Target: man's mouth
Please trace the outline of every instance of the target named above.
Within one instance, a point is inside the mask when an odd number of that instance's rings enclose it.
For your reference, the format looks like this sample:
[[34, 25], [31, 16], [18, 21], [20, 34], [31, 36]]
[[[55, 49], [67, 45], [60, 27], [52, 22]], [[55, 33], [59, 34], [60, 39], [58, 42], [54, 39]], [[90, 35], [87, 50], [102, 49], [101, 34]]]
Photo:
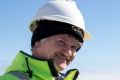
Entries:
[[67, 64], [71, 61], [69, 57], [67, 57], [64, 55], [62, 54], [64, 53], [60, 53], [56, 55], [58, 59], [62, 60], [60, 61], [65, 61]]

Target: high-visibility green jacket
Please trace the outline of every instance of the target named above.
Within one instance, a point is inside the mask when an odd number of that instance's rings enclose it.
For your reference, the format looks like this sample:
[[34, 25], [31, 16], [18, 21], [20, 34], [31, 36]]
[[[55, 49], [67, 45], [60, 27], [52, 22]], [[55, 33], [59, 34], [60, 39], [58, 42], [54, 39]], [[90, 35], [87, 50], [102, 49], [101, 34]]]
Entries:
[[30, 55], [29, 55], [22, 51], [18, 52], [18, 53], [12, 64], [7, 68], [5, 74], [1, 76], [0, 75], [0, 80], [77, 80], [78, 75], [79, 73], [77, 69], [72, 69], [66, 72], [66, 74], [64, 74], [57, 72], [53, 63], [53, 60], [49, 59], [42, 59], [36, 58]]

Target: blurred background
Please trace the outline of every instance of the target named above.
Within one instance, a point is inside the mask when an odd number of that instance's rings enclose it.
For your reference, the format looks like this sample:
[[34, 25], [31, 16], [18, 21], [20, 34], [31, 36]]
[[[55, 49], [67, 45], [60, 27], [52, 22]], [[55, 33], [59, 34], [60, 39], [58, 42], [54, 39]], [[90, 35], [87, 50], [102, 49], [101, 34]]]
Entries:
[[[84, 17], [87, 30], [92, 34], [93, 39], [89, 41], [85, 41], [84, 45], [77, 55], [73, 62], [62, 72], [64, 72], [69, 69], [74, 68], [76, 68], [80, 70], [80, 80], [120, 80], [120, 30], [120, 0], [75, 0], [79, 9], [80, 9]], [[2, 75], [7, 67], [9, 66], [16, 55], [18, 51], [22, 50], [29, 54], [31, 54], [31, 45], [30, 47], [31, 37], [32, 33], [30, 32], [28, 27], [30, 23], [31, 20], [41, 6], [51, 0], [4, 0], [0, 0], [0, 49], [0, 75]]]

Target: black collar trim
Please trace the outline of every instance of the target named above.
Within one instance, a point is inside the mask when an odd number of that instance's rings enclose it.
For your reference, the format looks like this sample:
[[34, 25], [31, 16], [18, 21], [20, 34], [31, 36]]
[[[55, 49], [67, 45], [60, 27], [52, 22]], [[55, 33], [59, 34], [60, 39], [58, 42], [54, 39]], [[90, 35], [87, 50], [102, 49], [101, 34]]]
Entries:
[[26, 53], [22, 51], [20, 51], [21, 53], [34, 59], [42, 61], [51, 61], [53, 59], [47, 59], [37, 58]]
[[48, 66], [49, 64], [50, 71], [53, 77], [57, 77], [58, 75], [58, 73], [54, 65], [54, 62], [52, 61], [48, 61]]
[[20, 51], [21, 53], [34, 59], [36, 59], [42, 61], [47, 61], [48, 63], [48, 65], [50, 69], [50, 71], [53, 77], [57, 77], [58, 75], [58, 73], [54, 65], [54, 63], [52, 59], [45, 59], [37, 58], [26, 53], [22, 51]]

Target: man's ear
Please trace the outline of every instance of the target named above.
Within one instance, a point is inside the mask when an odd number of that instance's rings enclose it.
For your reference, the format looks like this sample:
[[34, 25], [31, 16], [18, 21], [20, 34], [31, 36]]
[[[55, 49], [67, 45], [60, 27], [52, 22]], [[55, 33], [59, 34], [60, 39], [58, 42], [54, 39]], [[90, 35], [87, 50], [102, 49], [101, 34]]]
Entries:
[[40, 41], [36, 41], [34, 46], [36, 47], [40, 47], [41, 45]]

